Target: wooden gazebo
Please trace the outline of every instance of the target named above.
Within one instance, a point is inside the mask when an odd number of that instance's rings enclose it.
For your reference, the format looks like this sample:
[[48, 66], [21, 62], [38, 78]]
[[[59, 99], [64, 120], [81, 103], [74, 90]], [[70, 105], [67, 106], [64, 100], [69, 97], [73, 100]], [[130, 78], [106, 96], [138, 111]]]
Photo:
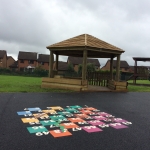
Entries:
[[[109, 88], [116, 89], [115, 86], [120, 84], [126, 86], [126, 83], [120, 82], [119, 83], [120, 63], [120, 56], [124, 51], [121, 49], [103, 41], [93, 36], [87, 34], [84, 34], [77, 36], [63, 41], [46, 47], [50, 50], [50, 55], [49, 74], [49, 78], [43, 78], [42, 81], [42, 87], [45, 88], [53, 88], [68, 89], [80, 91], [88, 90], [88, 83], [86, 78], [87, 58], [110, 58], [110, 69], [111, 79], [108, 85]], [[55, 72], [55, 75], [53, 69], [54, 53], [56, 56], [56, 71], [58, 67], [58, 61], [59, 55], [68, 56], [78, 57], [82, 57], [83, 58], [82, 69], [82, 79], [70, 79], [62, 78], [58, 76], [57, 77]], [[116, 78], [114, 82], [113, 80], [113, 60], [116, 56], [117, 58]]]

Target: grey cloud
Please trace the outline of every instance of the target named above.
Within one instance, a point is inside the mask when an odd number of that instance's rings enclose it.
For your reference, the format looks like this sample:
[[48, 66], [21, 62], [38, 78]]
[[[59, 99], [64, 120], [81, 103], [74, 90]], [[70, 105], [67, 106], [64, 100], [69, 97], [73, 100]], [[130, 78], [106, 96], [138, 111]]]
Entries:
[[[82, 0], [71, 1], [73, 0], [54, 0], [56, 1], [48, 0], [37, 0], [39, 1], [23, 0], [19, 1], [15, 0], [11, 1], [7, 0], [0, 0], [0, 49], [6, 49], [8, 53], [17, 56], [19, 51], [31, 51], [35, 52], [48, 54], [49, 52], [45, 47], [57, 42], [85, 33], [90, 34], [107, 42], [121, 48], [126, 51], [121, 58], [128, 61], [131, 66], [134, 63], [132, 57], [139, 56], [147, 57], [150, 46], [149, 40], [150, 38], [150, 25], [150, 17], [149, 19], [150, 11], [150, 2], [147, 0], [139, 1], [135, 0], [131, 1], [127, 0], [110, 0], [106, 1], [98, 0], [90, 1]], [[105, 64], [108, 59], [99, 59], [101, 64]], [[60, 57], [60, 60], [66, 60], [66, 57]]]

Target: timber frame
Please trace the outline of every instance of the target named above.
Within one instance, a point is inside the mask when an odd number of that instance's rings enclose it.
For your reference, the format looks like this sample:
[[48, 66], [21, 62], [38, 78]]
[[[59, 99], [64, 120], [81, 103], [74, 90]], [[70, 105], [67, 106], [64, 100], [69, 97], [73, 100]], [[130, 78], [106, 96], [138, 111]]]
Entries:
[[133, 57], [134, 62], [135, 60], [134, 69], [133, 79], [134, 77], [133, 82], [135, 85], [136, 83], [136, 81], [138, 77], [150, 77], [150, 75], [148, 71], [148, 68], [147, 68], [143, 66], [137, 66], [137, 62], [140, 61], [145, 61], [143, 62], [150, 61], [150, 57]]
[[[81, 82], [79, 82], [77, 81], [79, 87], [80, 91], [85, 90], [88, 88], [88, 83], [86, 78], [87, 58], [110, 58], [110, 72], [111, 80], [113, 80], [113, 60], [116, 56], [117, 58], [116, 78], [116, 82], [117, 80], [119, 83], [120, 64], [120, 57], [122, 53], [124, 53], [125, 52], [121, 49], [103, 41], [93, 36], [87, 34], [83, 34], [78, 36], [77, 36], [61, 42], [48, 46], [47, 45], [47, 49], [49, 49], [50, 53], [49, 75], [49, 78], [52, 78], [57, 77], [54, 74], [53, 68], [54, 54], [56, 55], [56, 69], [55, 74], [57, 74], [58, 68], [58, 60], [60, 55], [64, 56], [83, 57], [83, 59], [82, 66], [83, 64], [82, 71], [82, 77]], [[49, 84], [51, 86], [48, 86], [48, 84], [44, 82], [46, 81], [51, 82], [46, 79], [43, 79], [42, 86], [43, 87], [54, 87]], [[60, 82], [57, 78], [57, 87], [59, 87], [58, 83]], [[65, 85], [65, 90], [68, 87]], [[67, 81], [65, 79], [65, 83], [66, 84]], [[62, 81], [63, 79], [61, 78], [60, 80]], [[71, 83], [67, 83], [70, 84], [71, 86]], [[73, 81], [74, 83], [76, 82], [74, 81]]]

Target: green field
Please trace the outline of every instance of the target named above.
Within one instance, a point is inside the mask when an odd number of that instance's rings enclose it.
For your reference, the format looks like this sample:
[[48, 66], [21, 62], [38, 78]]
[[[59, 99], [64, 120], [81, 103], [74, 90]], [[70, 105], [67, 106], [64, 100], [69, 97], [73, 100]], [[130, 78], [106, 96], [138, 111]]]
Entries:
[[51, 89], [45, 89], [41, 88], [41, 77], [28, 77], [18, 76], [14, 76], [0, 75], [0, 92], [71, 92], [67, 90]]
[[[138, 86], [131, 85], [129, 84], [128, 86], [128, 90], [134, 92], [150, 92], [150, 86], [146, 86], [142, 86], [142, 84], [149, 84], [150, 85], [150, 81], [148, 80], [136, 80], [136, 82], [137, 84], [141, 84], [141, 86], [138, 85]], [[129, 80], [128, 83], [132, 83], [133, 83], [133, 80]]]
[[[41, 78], [39, 77], [28, 77], [18, 76], [14, 76], [0, 75], [0, 92], [72, 92], [68, 90], [54, 89], [45, 89], [41, 88]], [[131, 92], [150, 92], [150, 87], [144, 86], [140, 86], [128, 85], [128, 91]], [[146, 80], [137, 80], [137, 83], [150, 84], [150, 81]], [[131, 83], [134, 81], [129, 81], [129, 83]]]
[[[136, 83], [139, 84], [150, 84], [150, 81], [148, 80], [136, 80]], [[133, 80], [129, 80], [128, 83], [133, 83]]]
[[131, 92], [150, 92], [150, 87], [146, 86], [138, 86], [128, 85], [128, 91]]

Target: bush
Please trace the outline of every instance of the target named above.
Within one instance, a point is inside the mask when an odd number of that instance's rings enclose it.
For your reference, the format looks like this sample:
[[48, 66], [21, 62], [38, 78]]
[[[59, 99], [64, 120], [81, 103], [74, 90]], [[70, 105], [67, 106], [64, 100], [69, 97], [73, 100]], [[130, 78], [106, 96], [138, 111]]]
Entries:
[[[95, 68], [94, 64], [88, 63], [87, 66], [87, 72], [92, 72], [96, 71]], [[81, 63], [78, 67], [78, 74], [81, 75], [82, 75], [82, 65]]]
[[48, 71], [43, 69], [41, 66], [39, 66], [35, 68], [33, 72], [34, 75], [36, 76], [43, 77], [48, 76]]
[[7, 74], [11, 73], [11, 70], [6, 68], [0, 68], [0, 74]]
[[37, 67], [36, 67], [33, 72], [32, 72], [28, 70], [24, 72], [25, 71], [18, 71], [12, 70], [5, 68], [0, 68], [0, 74], [3, 75], [15, 75], [16, 77], [16, 75], [20, 76], [24, 76], [39, 77], [44, 77], [48, 76], [48, 71], [41, 68], [41, 66]]

